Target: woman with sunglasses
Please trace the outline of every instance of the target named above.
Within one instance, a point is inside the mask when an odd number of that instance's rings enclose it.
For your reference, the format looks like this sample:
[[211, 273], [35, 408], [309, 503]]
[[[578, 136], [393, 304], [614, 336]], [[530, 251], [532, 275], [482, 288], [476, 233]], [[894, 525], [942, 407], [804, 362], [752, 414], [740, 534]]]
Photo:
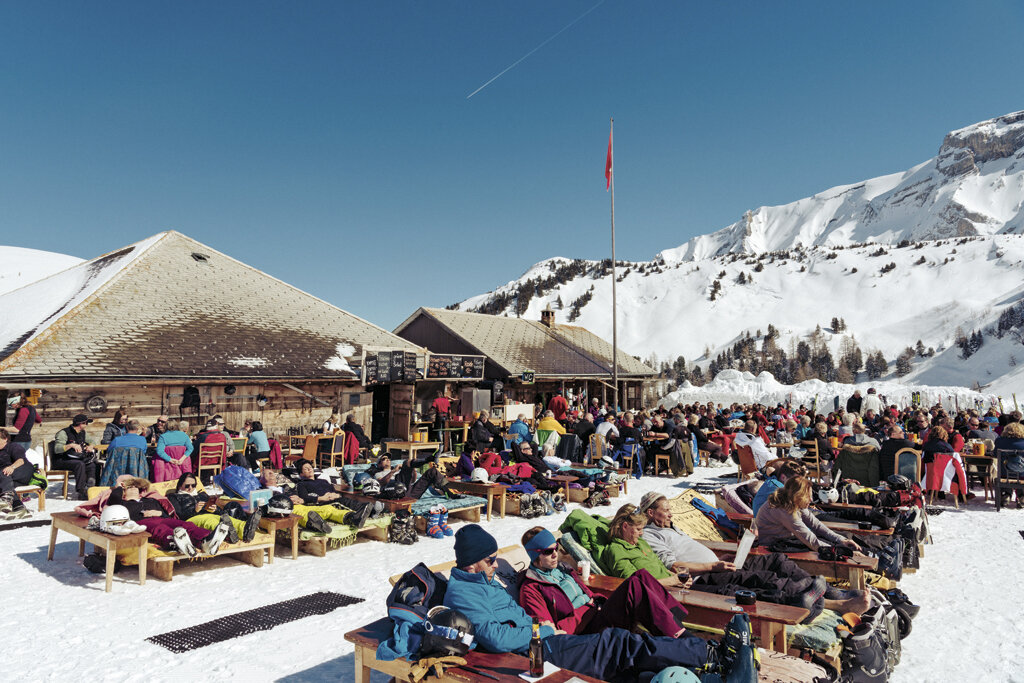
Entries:
[[241, 513], [244, 518], [237, 518], [227, 514], [227, 508], [222, 512], [206, 493], [198, 490], [198, 481], [192, 473], [184, 473], [179, 478], [174, 491], [168, 491], [166, 497], [173, 507], [177, 518], [191, 523], [201, 528], [212, 531], [216, 530], [219, 524], [224, 523], [230, 526], [227, 538], [228, 543], [248, 542], [253, 539], [258, 528], [262, 513], [261, 508], [256, 507], [251, 514]]
[[524, 573], [520, 584], [519, 601], [527, 614], [559, 631], [571, 634], [597, 633], [610, 627], [629, 628], [638, 623], [654, 635], [678, 637], [684, 633], [683, 622], [686, 612], [664, 587], [645, 570], [638, 571], [625, 581], [604, 601], [598, 601], [576, 572], [558, 561], [558, 544], [553, 534], [541, 527], [534, 527], [523, 534], [522, 542], [532, 561]]

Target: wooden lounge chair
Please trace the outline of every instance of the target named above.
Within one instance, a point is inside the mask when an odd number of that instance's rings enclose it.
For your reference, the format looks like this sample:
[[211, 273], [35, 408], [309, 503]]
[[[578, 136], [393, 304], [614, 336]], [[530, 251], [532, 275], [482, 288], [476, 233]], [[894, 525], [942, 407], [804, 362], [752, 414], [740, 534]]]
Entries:
[[1005, 470], [1004, 462], [1014, 456], [1024, 456], [1024, 451], [1018, 450], [1009, 450], [997, 449], [995, 453], [996, 457], [996, 476], [994, 482], [994, 492], [996, 511], [1000, 510], [1002, 506], [1002, 492], [1007, 491], [1017, 491], [1017, 508], [1021, 507], [1024, 496], [1024, 476], [1014, 476]]

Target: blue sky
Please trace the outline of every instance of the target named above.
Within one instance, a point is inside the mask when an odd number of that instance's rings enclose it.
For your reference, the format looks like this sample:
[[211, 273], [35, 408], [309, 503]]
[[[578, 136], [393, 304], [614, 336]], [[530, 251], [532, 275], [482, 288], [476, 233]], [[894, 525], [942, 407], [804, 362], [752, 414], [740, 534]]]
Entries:
[[748, 207], [786, 203], [834, 186], [905, 169], [935, 155], [946, 131], [1024, 108], [1020, 37], [1024, 32], [1024, 4], [1010, 0], [899, 2], [607, 2], [470, 99], [466, 96], [596, 4], [592, 1], [248, 2], [5, 2], [0, 11], [0, 243], [91, 257], [172, 228], [389, 329], [421, 305], [442, 306], [503, 284], [547, 256], [605, 258], [609, 251], [609, 204], [603, 176], [609, 117], [615, 116], [618, 257], [639, 260], [736, 221]]

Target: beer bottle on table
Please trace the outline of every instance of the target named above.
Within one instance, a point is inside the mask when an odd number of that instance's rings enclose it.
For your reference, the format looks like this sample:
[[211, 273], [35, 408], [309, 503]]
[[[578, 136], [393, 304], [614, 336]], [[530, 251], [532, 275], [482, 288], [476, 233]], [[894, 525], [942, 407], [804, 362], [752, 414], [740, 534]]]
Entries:
[[532, 625], [532, 636], [529, 647], [529, 675], [536, 678], [542, 676], [544, 671], [544, 664], [542, 644], [539, 634], [539, 623], [537, 618], [534, 618]]

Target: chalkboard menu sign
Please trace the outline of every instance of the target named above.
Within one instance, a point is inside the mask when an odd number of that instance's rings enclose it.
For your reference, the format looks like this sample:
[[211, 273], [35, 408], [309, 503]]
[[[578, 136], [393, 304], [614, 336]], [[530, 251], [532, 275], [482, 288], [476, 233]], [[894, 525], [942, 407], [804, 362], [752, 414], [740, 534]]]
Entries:
[[482, 379], [484, 375], [485, 356], [445, 355], [431, 354], [427, 368], [426, 377], [430, 379]]
[[451, 356], [431, 355], [429, 359], [426, 375], [428, 379], [447, 378], [451, 376], [450, 370], [451, 368]]
[[417, 357], [416, 352], [395, 350], [393, 351], [381, 351], [367, 352], [364, 360], [365, 376], [365, 382], [366, 386], [391, 383], [414, 383], [417, 378]]
[[404, 378], [404, 383], [414, 383], [417, 378], [416, 357], [415, 353], [409, 353], [405, 353]]
[[401, 351], [393, 351], [391, 354], [391, 363], [389, 380], [392, 382], [401, 382], [404, 376], [405, 360], [405, 352]]
[[367, 355], [364, 362], [365, 376], [365, 384], [368, 385], [378, 384], [377, 359], [376, 355]]

